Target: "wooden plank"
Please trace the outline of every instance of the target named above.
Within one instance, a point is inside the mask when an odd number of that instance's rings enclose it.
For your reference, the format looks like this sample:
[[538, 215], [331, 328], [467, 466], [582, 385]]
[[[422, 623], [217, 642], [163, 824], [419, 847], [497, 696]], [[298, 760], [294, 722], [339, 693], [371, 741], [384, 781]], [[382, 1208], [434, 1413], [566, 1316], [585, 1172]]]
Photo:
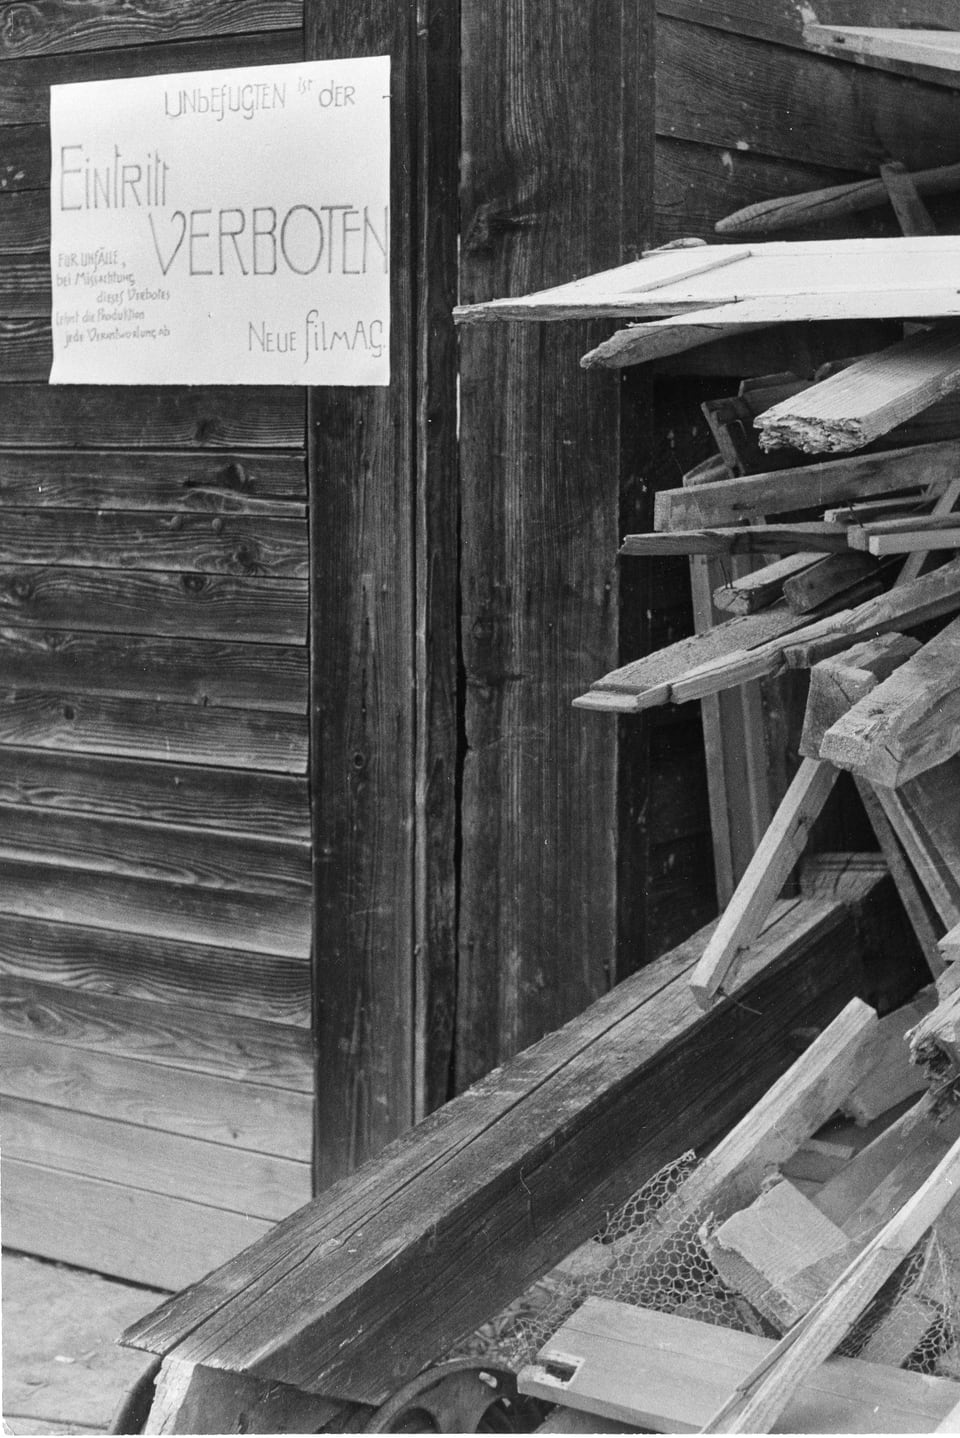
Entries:
[[4, 1165], [12, 1160], [47, 1166], [65, 1179], [79, 1175], [95, 1180], [103, 1178], [146, 1195], [161, 1194], [255, 1218], [278, 1221], [309, 1200], [312, 1191], [309, 1152], [298, 1161], [146, 1129], [136, 1124], [92, 1117], [83, 1113], [5, 1097], [3, 1107]]
[[807, 23], [804, 28], [804, 37], [811, 45], [820, 47], [832, 54], [851, 51], [866, 57], [876, 57], [956, 72], [960, 71], [960, 39], [955, 31], [938, 29], [933, 30], [911, 27], [885, 28], [854, 26], [831, 26]]
[[310, 1035], [300, 1027], [261, 1022], [233, 1014], [227, 1024], [222, 1014], [193, 1011], [192, 1007], [150, 1003], [137, 999], [91, 994], [58, 987], [55, 983], [38, 983], [6, 974], [0, 1004], [0, 1028], [4, 1034], [68, 1045], [178, 1069], [313, 1094], [313, 1052]]
[[713, 591], [713, 603], [718, 609], [732, 613], [751, 613], [766, 607], [783, 596], [784, 581], [805, 572], [820, 561], [815, 553], [800, 552], [763, 566], [742, 576], [733, 579]]
[[343, 1407], [281, 1383], [267, 1384], [252, 1378], [200, 1365], [183, 1364], [171, 1358], [163, 1363], [156, 1382], [155, 1396], [143, 1432], [149, 1434], [170, 1433], [193, 1434], [236, 1431], [241, 1428], [248, 1433], [319, 1432], [333, 1420], [343, 1418]]
[[86, 753], [115, 754], [148, 759], [304, 774], [307, 766], [307, 728], [305, 716], [143, 701], [92, 694], [2, 689], [0, 693], [0, 743]]
[[944, 964], [939, 952], [939, 938], [943, 928], [937, 908], [932, 901], [903, 845], [900, 834], [871, 786], [862, 780], [856, 780], [856, 787], [868, 818], [873, 829], [930, 972], [937, 977]]
[[[639, 1424], [644, 1431], [698, 1432], [722, 1399], [773, 1349], [771, 1340], [673, 1315], [590, 1297], [542, 1349], [537, 1363], [521, 1371], [520, 1391], [577, 1406], [603, 1417]], [[795, 1393], [778, 1432], [925, 1432], [950, 1409], [954, 1398], [947, 1379], [935, 1380], [856, 1359], [832, 1358]], [[570, 1378], [551, 1377], [548, 1365], [555, 1365]]]
[[49, 198], [41, 191], [26, 191], [9, 195], [0, 192], [0, 252], [48, 252], [50, 239]]
[[841, 1105], [841, 1111], [853, 1118], [859, 1126], [865, 1126], [921, 1090], [921, 1079], [912, 1063], [906, 1039], [907, 1033], [923, 1020], [937, 1002], [937, 992], [932, 984], [919, 992], [913, 1001], [895, 1010], [881, 1019], [870, 1043], [870, 1061], [865, 1071]]
[[300, 30], [303, 17], [303, 0], [228, 0], [191, 0], [190, 6], [172, 12], [162, 0], [139, 0], [134, 11], [121, 0], [108, 0], [107, 5], [88, 0], [66, 6], [59, 0], [36, 0], [4, 29], [0, 42], [0, 58], [7, 60], [24, 56], [98, 50], [129, 45], [151, 45], [164, 42], [276, 30]]
[[[881, 179], [904, 235], [937, 234], [937, 228], [919, 193], [918, 189], [910, 173], [900, 161], [891, 161], [880, 166]], [[960, 186], [960, 168], [955, 177]]]
[[0, 186], [4, 193], [14, 193], [24, 190], [48, 188], [50, 168], [50, 139], [48, 126], [43, 124], [6, 127], [4, 137], [4, 156], [0, 163]]
[[[310, 1028], [312, 1009], [309, 959], [260, 954], [238, 948], [213, 946], [78, 925], [58, 920], [23, 918], [5, 914], [0, 917], [0, 967], [7, 983], [15, 978], [63, 986], [79, 994], [149, 1001], [151, 1007], [183, 1006], [183, 995], [189, 992], [191, 1008], [203, 1013], [213, 1012], [222, 1025], [224, 1014], [244, 1016], [262, 1022]], [[169, 1020], [166, 1013], [158, 1010], [157, 1022], [160, 1029]]]
[[[283, 448], [302, 451], [304, 439], [304, 403], [302, 391], [288, 387], [202, 387], [150, 389], [145, 387], [55, 386], [27, 383], [16, 386], [16, 405], [10, 407], [0, 437], [0, 448], [39, 448], [47, 446], [90, 448], [180, 447], [233, 452], [238, 449]], [[0, 67], [0, 81], [12, 67], [13, 63]]]
[[36, 318], [49, 313], [52, 295], [48, 257], [44, 254], [28, 252], [0, 254], [0, 313], [8, 317]]
[[[658, 13], [681, 19], [694, 20], [704, 25], [803, 50], [808, 48], [804, 38], [805, 12], [797, 9], [792, 0], [657, 0]], [[820, 0], [817, 13], [826, 25], [860, 24], [868, 10], [872, 22], [884, 26], [915, 25], [945, 30], [951, 30], [957, 21], [953, 0]]]
[[819, 815], [834, 785], [838, 772], [832, 765], [806, 757], [801, 764], [691, 977], [691, 989], [698, 1002], [705, 1007], [713, 1002], [737, 960], [758, 934], [774, 902], [806, 846], [811, 826]]
[[801, 754], [812, 759], [819, 758], [825, 732], [857, 702], [864, 697], [920, 648], [919, 641], [911, 636], [892, 633], [854, 645], [835, 656], [820, 661], [811, 668], [807, 702], [799, 748]]
[[75, 924], [227, 948], [243, 947], [288, 957], [306, 957], [310, 951], [310, 903], [247, 893], [242, 890], [194, 890], [190, 886], [75, 870], [52, 863], [1, 861], [2, 885], [0, 912], [30, 918], [53, 919]]
[[0, 1091], [8, 1098], [29, 1101], [141, 1127], [145, 1143], [154, 1131], [177, 1134], [217, 1145], [308, 1162], [311, 1150], [313, 1095], [264, 1085], [235, 1081], [55, 1043], [6, 1035], [0, 1060]]
[[844, 552], [848, 546], [848, 526], [822, 521], [811, 521], [775, 525], [759, 523], [744, 527], [737, 526], [690, 530], [670, 530], [662, 532], [626, 535], [619, 551], [621, 556], [637, 556], [660, 557], [666, 555], [699, 553], [712, 554], [827, 552]]
[[939, 551], [960, 547], [960, 519], [954, 515], [911, 516], [893, 519], [869, 521], [861, 525], [850, 527], [850, 547], [877, 555]]
[[[686, 988], [685, 972], [704, 942], [703, 934], [632, 976], [574, 1021], [469, 1090], [351, 1180], [338, 1184], [287, 1224], [278, 1244], [260, 1246], [221, 1272], [213, 1284], [180, 1296], [124, 1334], [125, 1343], [265, 1376], [284, 1368], [286, 1380], [325, 1394], [377, 1402], [418, 1370], [429, 1354], [446, 1351], [448, 1334], [465, 1332], [593, 1232], [601, 1213], [683, 1148], [700, 1142], [700, 1122], [715, 1132], [759, 1098], [786, 1059], [774, 995], [787, 986], [790, 1028], [839, 1011], [856, 983], [845, 962], [853, 936], [853, 916], [827, 903], [782, 905], [753, 973], [765, 972], [707, 1017], [697, 1010]], [[651, 1082], [659, 1093], [685, 1091], [684, 1106], [653, 1104], [638, 1146], [635, 1115]], [[490, 1246], [508, 1232], [521, 1235], [508, 1266], [489, 1264]], [[241, 1304], [248, 1316], [255, 1303], [259, 1330], [242, 1335], [235, 1324]], [[402, 1352], [382, 1340], [399, 1322], [406, 1336]], [[710, 1101], [703, 1107], [691, 1098], [699, 1081], [709, 1085]], [[734, 1055], [749, 1051], [752, 1059], [746, 1073]], [[809, 966], [798, 954], [812, 948], [816, 954]], [[351, 1235], [349, 1243], [323, 1241], [338, 1234]]]
[[870, 557], [853, 552], [828, 555], [809, 568], [788, 578], [784, 585], [783, 595], [792, 611], [801, 615], [839, 599], [847, 606], [852, 602], [851, 594], [855, 587], [860, 588], [864, 583], [875, 579], [880, 587], [883, 572], [878, 566], [871, 564]]
[[307, 654], [305, 646], [284, 646], [134, 635], [126, 636], [0, 626], [0, 663], [6, 684], [24, 691], [64, 689], [79, 693], [104, 694], [147, 700], [305, 715], [307, 704]]
[[303, 777], [130, 759], [0, 745], [0, 802], [44, 810], [115, 816], [166, 824], [304, 842], [309, 840], [308, 788]]
[[68, 630], [163, 635], [256, 642], [305, 644], [307, 635], [307, 585], [303, 581], [262, 579], [256, 576], [183, 574], [178, 572], [140, 571], [16, 565], [0, 565], [0, 612], [6, 620]]
[[306, 898], [311, 886], [311, 853], [306, 844], [184, 828], [21, 807], [0, 805], [0, 855], [13, 860], [52, 860], [60, 866], [194, 886], [201, 889], [244, 889], [251, 893], [285, 897], [295, 903]]
[[126, 510], [155, 509], [164, 511], [193, 510], [211, 513], [268, 514], [278, 517], [305, 517], [306, 480], [304, 459], [297, 454], [244, 451], [229, 455], [217, 452], [89, 451], [0, 450], [0, 505], [21, 508], [41, 507]]
[[10, 564], [57, 565], [146, 570], [223, 573], [266, 577], [307, 578], [307, 530], [303, 520], [223, 514], [210, 518], [193, 512], [166, 516], [145, 512], [66, 510], [52, 509], [4, 509], [0, 546], [0, 562]]
[[247, 65], [294, 63], [304, 58], [302, 37], [298, 30], [262, 31], [251, 35], [222, 36], [212, 39], [130, 46], [8, 59], [0, 66], [0, 126], [45, 122], [49, 115], [49, 85], [63, 83], [82, 83], [86, 81], [231, 68]]
[[740, 520], [868, 498], [920, 485], [937, 495], [956, 477], [956, 441], [946, 441], [836, 459], [787, 470], [720, 481], [704, 487], [662, 490], [655, 496], [655, 524], [661, 530], [730, 524]]
[[900, 791], [880, 786], [872, 786], [874, 792], [944, 925], [949, 928], [960, 919], [960, 884], [906, 804]]
[[[211, 1266], [267, 1232], [273, 1226], [266, 1221], [99, 1180], [68, 1175], [42, 1165], [11, 1160], [5, 1166], [2, 1212], [5, 1242], [17, 1249], [164, 1289], [198, 1281]], [[70, 1223], [64, 1223], [61, 1215], [69, 1210]], [[170, 1244], [169, 1235], [178, 1234], [178, 1243]]]
[[41, 319], [25, 318], [0, 319], [0, 382], [16, 382], [28, 379], [40, 379], [49, 373], [51, 347], [49, 322]]
[[860, 448], [907, 420], [960, 385], [960, 335], [949, 327], [911, 335], [896, 345], [854, 363], [816, 385], [760, 414], [755, 421], [762, 449], [786, 446], [806, 452], [842, 452]]
[[951, 758], [960, 748], [960, 695], [956, 694], [955, 667], [960, 656], [960, 621], [953, 621], [876, 688], [855, 705], [824, 734], [821, 755], [877, 784], [894, 787]]
[[932, 853], [937, 855], [946, 873], [952, 876], [960, 872], [960, 859], [956, 826], [957, 805], [960, 801], [960, 761], [955, 758], [916, 777], [897, 791], [904, 810], [915, 827], [923, 833]]

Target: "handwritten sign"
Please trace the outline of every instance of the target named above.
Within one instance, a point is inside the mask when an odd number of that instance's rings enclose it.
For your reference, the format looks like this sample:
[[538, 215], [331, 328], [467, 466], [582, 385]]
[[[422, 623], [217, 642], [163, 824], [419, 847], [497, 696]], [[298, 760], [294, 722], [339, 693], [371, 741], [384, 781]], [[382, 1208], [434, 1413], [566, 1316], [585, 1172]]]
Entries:
[[389, 384], [389, 56], [53, 86], [51, 92], [51, 243], [53, 359], [50, 383], [378, 385]]

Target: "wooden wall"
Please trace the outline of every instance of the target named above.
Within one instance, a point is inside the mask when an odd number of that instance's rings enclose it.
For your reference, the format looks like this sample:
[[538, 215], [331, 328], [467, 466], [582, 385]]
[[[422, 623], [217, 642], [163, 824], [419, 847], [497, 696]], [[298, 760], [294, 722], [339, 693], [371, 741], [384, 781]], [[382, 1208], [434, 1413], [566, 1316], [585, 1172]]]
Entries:
[[5, 175], [0, 203], [0, 899], [4, 1243], [169, 1288], [192, 1281], [310, 1196], [313, 1113], [310, 960], [312, 910], [307, 707], [308, 554], [304, 392], [297, 390], [47, 387], [49, 360], [48, 83], [301, 58], [299, 4], [187, 1], [177, 5], [48, 4], [11, 8], [1, 33], [0, 114]]

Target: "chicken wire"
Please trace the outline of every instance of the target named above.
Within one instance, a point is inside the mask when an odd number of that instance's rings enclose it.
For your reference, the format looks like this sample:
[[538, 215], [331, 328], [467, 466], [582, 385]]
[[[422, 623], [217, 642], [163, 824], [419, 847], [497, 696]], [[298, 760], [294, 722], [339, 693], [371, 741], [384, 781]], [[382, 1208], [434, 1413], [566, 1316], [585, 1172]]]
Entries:
[[[456, 1348], [457, 1355], [468, 1354], [514, 1371], [533, 1361], [540, 1350], [587, 1297], [599, 1297], [776, 1339], [781, 1333], [743, 1297], [725, 1283], [711, 1261], [701, 1237], [730, 1215], [687, 1211], [677, 1191], [698, 1165], [694, 1152], [687, 1152], [655, 1173], [607, 1221], [599, 1233]], [[960, 1378], [960, 1253], [952, 1229], [941, 1234], [936, 1225], [903, 1261], [835, 1351], [840, 1355], [900, 1366], [922, 1373]]]

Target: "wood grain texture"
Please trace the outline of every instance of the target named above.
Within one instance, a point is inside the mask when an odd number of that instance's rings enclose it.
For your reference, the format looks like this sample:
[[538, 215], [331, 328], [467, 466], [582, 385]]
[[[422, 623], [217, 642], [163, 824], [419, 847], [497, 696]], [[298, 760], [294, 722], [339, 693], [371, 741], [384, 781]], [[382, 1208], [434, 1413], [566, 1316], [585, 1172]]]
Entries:
[[115, 754], [156, 760], [304, 774], [307, 768], [307, 729], [305, 716], [167, 703], [63, 691], [30, 691], [2, 688], [0, 692], [0, 743], [85, 753]]
[[0, 192], [0, 253], [17, 252], [28, 252], [48, 253], [50, 243], [49, 196], [42, 191], [25, 191], [14, 193]]
[[51, 282], [48, 256], [38, 253], [18, 252], [0, 255], [0, 314], [9, 317], [41, 318], [50, 313], [51, 297]]
[[[617, 579], [613, 563], [620, 499], [620, 414], [616, 389], [578, 373], [574, 360], [595, 331], [567, 326], [479, 327], [461, 336], [462, 639], [466, 674], [466, 752], [463, 781], [464, 847], [461, 890], [457, 1086], [462, 1086], [576, 1012], [602, 991], [617, 968], [616, 835], [617, 742], [615, 729], [571, 713], [569, 702], [618, 652]], [[545, 16], [510, 5], [463, 5], [463, 222], [461, 298], [470, 302], [526, 293], [634, 259], [644, 241], [652, 184], [651, 122], [652, 6], [555, 3]], [[590, 66], [570, 67], [572, 54], [590, 54]]]
[[198, 511], [215, 515], [229, 513], [305, 519], [306, 473], [302, 455], [251, 451], [232, 454], [174, 451], [72, 451], [0, 450], [0, 505], [18, 508], [52, 507], [60, 509]]
[[[808, 48], [803, 38], [804, 9], [793, 0], [657, 0], [658, 15], [697, 21], [704, 25], [801, 49]], [[824, 23], [834, 25], [865, 23], [869, 11], [869, 23], [884, 26], [914, 26], [953, 29], [957, 23], [953, 0], [820, 0], [817, 9], [818, 18]]]
[[165, 43], [9, 59], [0, 66], [0, 126], [45, 122], [49, 115], [49, 85], [160, 74], [231, 68], [246, 65], [292, 63], [304, 59], [302, 36], [296, 31], [266, 31], [257, 34], [219, 37], [215, 39]]
[[50, 165], [50, 141], [49, 128], [45, 123], [5, 127], [0, 162], [0, 190], [5, 194], [33, 190], [41, 190], [49, 187]]
[[266, 646], [181, 638], [111, 635], [0, 626], [0, 664], [6, 684], [21, 690], [60, 690], [208, 706], [305, 714], [307, 705], [307, 655], [305, 646]]
[[305, 1161], [309, 1158], [313, 1100], [308, 1094], [176, 1069], [81, 1048], [7, 1034], [0, 1057], [0, 1090], [5, 1096], [139, 1125], [146, 1130], [175, 1133], [216, 1144]]
[[[880, 163], [893, 155], [912, 168], [924, 168], [957, 160], [957, 146], [951, 142], [960, 114], [960, 94], [904, 78], [894, 84], [883, 74], [836, 64], [811, 54], [803, 56], [732, 33], [660, 16], [657, 28], [657, 134], [734, 150], [743, 143], [753, 152], [843, 170], [875, 174]], [[831, 115], [831, 125], [823, 124], [824, 113]]]
[[157, 1022], [161, 1028], [166, 1021], [165, 1009], [183, 1007], [183, 995], [188, 992], [192, 1009], [221, 1016], [238, 1015], [264, 1022], [308, 1028], [311, 1020], [310, 959], [260, 954], [245, 949], [206, 945], [62, 922], [0, 915], [0, 963], [6, 982], [16, 978], [64, 987], [78, 994], [144, 1000], [158, 1009]]
[[136, 1124], [99, 1118], [50, 1106], [5, 1097], [3, 1107], [4, 1164], [12, 1160], [45, 1165], [63, 1175], [81, 1175], [98, 1180], [108, 1173], [112, 1184], [125, 1185], [145, 1195], [161, 1194], [255, 1218], [278, 1221], [310, 1199], [310, 1165], [308, 1159], [291, 1160], [148, 1129]]
[[[10, 1160], [5, 1173], [2, 1208], [5, 1241], [13, 1247], [166, 1290], [199, 1280], [211, 1267], [270, 1230], [271, 1223], [214, 1208], [80, 1176], [69, 1176], [43, 1165]], [[64, 1225], [61, 1212], [68, 1210], [72, 1221]], [[57, 1194], [57, 1205], [51, 1203], [51, 1194]], [[172, 1243], [169, 1235], [177, 1235], [178, 1243]]]
[[[167, 1067], [311, 1095], [313, 1086], [313, 1054], [310, 1036], [302, 1027], [262, 1022], [233, 1014], [226, 1023], [223, 1015], [129, 998], [84, 993], [6, 975], [0, 1003], [0, 1030], [6, 1035], [88, 1049], [122, 1058], [131, 1058]], [[157, 1082], [162, 1088], [163, 1076], [158, 1073]]]
[[[377, 1402], [419, 1367], [428, 1353], [446, 1350], [446, 1334], [471, 1328], [475, 1314], [491, 1311], [594, 1230], [599, 1214], [687, 1144], [700, 1144], [699, 1125], [715, 1133], [740, 1116], [788, 1064], [783, 1029], [836, 1014], [852, 994], [859, 965], [853, 916], [835, 904], [783, 905], [751, 979], [709, 1017], [697, 1013], [684, 978], [705, 934], [634, 975], [578, 1018], [432, 1116], [381, 1160], [334, 1188], [205, 1285], [179, 1297], [129, 1330], [123, 1341], [201, 1363], [215, 1353], [218, 1364], [291, 1382], [331, 1395]], [[512, 1234], [510, 1264], [491, 1264], [489, 1254]], [[400, 1322], [406, 1335], [401, 1349], [383, 1339]], [[663, 1104], [664, 1092], [685, 1093], [684, 1104]], [[647, 1117], [637, 1146], [637, 1110]], [[647, 1105], [651, 1083], [661, 1098]], [[736, 1056], [750, 1050], [747, 1070]], [[699, 1087], [709, 1098], [690, 1101]], [[632, 1139], [620, 1143], [624, 1124]]]
[[129, 819], [303, 842], [309, 842], [308, 788], [305, 778], [234, 769], [150, 762], [141, 757], [126, 760], [115, 755], [96, 756], [2, 745], [0, 749], [0, 803], [92, 815], [112, 815]]
[[0, 563], [75, 566], [132, 570], [169, 570], [279, 578], [306, 578], [307, 569], [306, 526], [302, 520], [230, 514], [156, 513], [150, 511], [29, 509], [4, 508], [0, 544]]
[[232, 949], [243, 948], [290, 957], [306, 957], [310, 951], [310, 903], [246, 893], [241, 890], [212, 890], [131, 877], [90, 872], [59, 865], [55, 862], [0, 860], [3, 889], [0, 899], [0, 913], [57, 921]]
[[29, 318], [0, 319], [0, 382], [6, 382], [45, 378], [49, 373], [51, 354], [50, 326], [48, 320]]
[[13, 565], [0, 565], [0, 615], [5, 621], [67, 630], [107, 632], [117, 634], [187, 635], [196, 638], [305, 644], [307, 633], [307, 584], [302, 581], [262, 579], [258, 577], [150, 571], [128, 572], [106, 569]]
[[25, 807], [0, 806], [0, 856], [25, 861], [33, 857], [71, 868], [218, 890], [237, 889], [302, 902], [309, 895], [311, 858], [307, 845], [199, 829], [180, 828]]
[[9, 405], [0, 437], [0, 448], [19, 447], [133, 448], [200, 448], [210, 450], [273, 448], [302, 449], [304, 438], [304, 403], [302, 391], [292, 387], [175, 388], [59, 386], [25, 383], [15, 389], [16, 405]]
[[63, 4], [63, 0], [29, 0], [11, 7], [0, 21], [0, 58], [9, 59], [23, 56], [96, 50], [132, 45], [145, 45], [182, 40], [287, 29], [299, 33], [303, 18], [303, 0], [198, 0], [173, 8], [164, 0], [108, 0], [107, 5], [91, 0]]

